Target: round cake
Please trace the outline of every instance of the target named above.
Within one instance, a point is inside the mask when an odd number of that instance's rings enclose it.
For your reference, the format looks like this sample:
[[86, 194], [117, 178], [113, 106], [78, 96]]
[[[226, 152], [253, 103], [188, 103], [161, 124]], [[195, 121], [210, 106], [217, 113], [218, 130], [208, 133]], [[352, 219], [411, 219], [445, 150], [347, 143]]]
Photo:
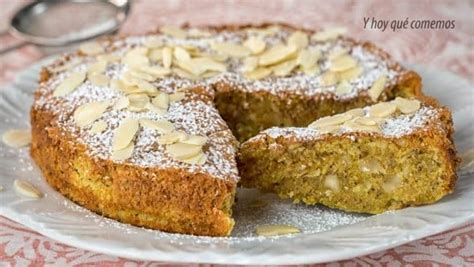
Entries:
[[234, 223], [231, 216], [239, 174], [235, 158], [240, 143], [269, 127], [304, 126], [319, 118], [398, 97], [420, 97], [421, 80], [417, 74], [402, 67], [381, 50], [368, 42], [358, 42], [343, 36], [343, 29], [313, 31], [282, 25], [261, 25], [194, 28], [162, 27], [159, 31], [142, 36], [112, 37], [84, 45], [76, 52], [66, 55], [43, 69], [31, 111], [32, 141], [31, 153], [50, 185], [75, 202], [97, 213], [129, 224], [171, 232], [200, 235], [219, 236], [229, 235]]

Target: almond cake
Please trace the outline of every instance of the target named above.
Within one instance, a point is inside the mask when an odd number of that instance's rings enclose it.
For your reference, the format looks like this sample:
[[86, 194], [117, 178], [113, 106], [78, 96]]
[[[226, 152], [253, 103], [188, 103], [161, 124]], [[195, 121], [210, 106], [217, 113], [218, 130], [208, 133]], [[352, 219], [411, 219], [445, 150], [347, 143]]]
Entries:
[[[372, 44], [358, 42], [343, 36], [344, 30], [336, 29], [313, 32], [284, 25], [261, 25], [194, 28], [162, 27], [158, 32], [141, 36], [113, 37], [81, 46], [79, 50], [65, 56], [43, 69], [31, 113], [32, 137], [31, 153], [49, 183], [63, 195], [94, 212], [129, 224], [176, 233], [216, 236], [226, 236], [231, 232], [234, 222], [231, 216], [236, 189], [240, 178], [235, 157], [240, 143], [267, 128], [275, 126], [305, 126], [317, 118], [400, 97], [421, 97], [421, 80], [417, 74], [405, 69]], [[245, 185], [257, 185], [248, 177], [258, 178], [251, 171], [247, 159], [253, 155], [249, 150], [256, 141], [263, 139], [261, 134], [245, 144], [241, 159]]]
[[380, 103], [367, 107], [350, 110], [344, 113], [318, 119], [306, 127], [270, 128], [243, 143], [239, 155], [239, 169], [243, 185], [277, 193], [281, 198], [291, 198], [295, 203], [315, 204], [319, 203], [329, 207], [351, 212], [376, 213], [412, 206], [433, 203], [452, 191], [457, 177], [455, 170], [458, 161], [451, 136], [453, 132], [451, 114], [446, 108], [441, 107], [434, 101], [426, 98], [422, 101], [397, 97], [394, 101]]

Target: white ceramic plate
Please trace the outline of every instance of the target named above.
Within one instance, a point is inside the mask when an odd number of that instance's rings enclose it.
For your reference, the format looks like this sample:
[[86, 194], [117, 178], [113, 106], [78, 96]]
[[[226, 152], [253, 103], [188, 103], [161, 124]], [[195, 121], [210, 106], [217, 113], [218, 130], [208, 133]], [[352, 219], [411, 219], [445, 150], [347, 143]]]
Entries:
[[[449, 229], [462, 224], [474, 218], [473, 196], [474, 192], [474, 173], [461, 173], [454, 193], [436, 204], [390, 212], [375, 216], [345, 213], [318, 206], [293, 205], [287, 201], [283, 201], [270, 194], [262, 195], [253, 190], [239, 190], [237, 204], [235, 208], [236, 227], [231, 238], [199, 237], [166, 233], [139, 228], [117, 222], [97, 215], [74, 204], [49, 187], [28, 155], [28, 149], [11, 149], [0, 143], [0, 183], [5, 189], [0, 194], [0, 214], [25, 225], [44, 235], [64, 243], [84, 249], [135, 259], [180, 262], [249, 264], [294, 264], [324, 262], [349, 258], [383, 250]], [[456, 143], [461, 152], [472, 148], [473, 90], [468, 82], [452, 74], [414, 66], [424, 78], [425, 91], [453, 109], [456, 132]], [[32, 102], [32, 94], [37, 84], [38, 73], [41, 65], [50, 61], [43, 60], [19, 74], [12, 86], [0, 90], [0, 133], [12, 128], [29, 128], [29, 109]], [[286, 223], [299, 227], [304, 232], [296, 235], [269, 238], [257, 237], [253, 234], [255, 226], [265, 223]], [[29, 180], [45, 193], [45, 197], [39, 200], [26, 199], [17, 195], [13, 188], [13, 181], [18, 178]], [[257, 198], [269, 203], [263, 208], [249, 208], [248, 204]]]

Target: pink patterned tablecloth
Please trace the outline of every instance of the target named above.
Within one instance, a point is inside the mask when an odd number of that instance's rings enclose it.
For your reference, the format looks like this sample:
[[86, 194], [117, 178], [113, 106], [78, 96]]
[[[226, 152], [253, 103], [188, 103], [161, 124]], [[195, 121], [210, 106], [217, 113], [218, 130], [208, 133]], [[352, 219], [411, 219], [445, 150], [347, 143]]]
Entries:
[[[346, 26], [352, 36], [373, 41], [402, 62], [424, 64], [451, 71], [469, 80], [474, 82], [474, 1], [301, 1], [292, 0], [278, 1], [249, 0], [245, 1], [149, 0], [134, 1], [130, 17], [121, 29], [122, 33], [143, 33], [153, 29], [160, 24], [180, 24], [186, 22], [195, 24], [244, 23], [271, 21], [279, 21], [309, 27]], [[41, 235], [17, 223], [0, 216], [0, 265], [4, 264], [14, 266], [83, 266], [93, 264], [103, 266], [153, 266], [158, 263], [142, 262], [82, 250], [59, 243]], [[435, 265], [446, 266], [474, 266], [474, 222], [459, 228], [378, 253], [345, 261], [323, 264], [329, 266], [399, 266], [406, 265], [429, 266]], [[389, 29], [382, 31], [378, 29], [364, 29], [364, 17], [388, 20], [422, 19], [455, 20], [455, 28], [448, 30], [416, 30], [410, 29], [393, 31]], [[5, 85], [14, 78], [17, 72], [45, 55], [44, 51], [33, 46], [26, 46], [5, 55], [0, 55], [0, 86]], [[15, 10], [27, 2], [18, 0], [0, 0], [0, 32], [5, 31], [9, 19]], [[0, 39], [0, 49], [16, 42], [13, 38], [3, 35]]]

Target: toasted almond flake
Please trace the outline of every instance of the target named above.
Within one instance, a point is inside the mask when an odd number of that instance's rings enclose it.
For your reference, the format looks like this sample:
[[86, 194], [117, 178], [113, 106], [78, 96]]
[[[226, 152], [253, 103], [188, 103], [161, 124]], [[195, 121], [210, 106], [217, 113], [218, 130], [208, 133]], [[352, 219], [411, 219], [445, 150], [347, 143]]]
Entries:
[[378, 124], [377, 120], [374, 119], [370, 117], [359, 117], [354, 120], [356, 123], [368, 126], [373, 126]]
[[63, 80], [55, 90], [53, 94], [55, 97], [64, 96], [72, 92], [73, 91], [84, 82], [86, 77], [86, 73], [82, 71], [80, 72], [75, 72]]
[[419, 100], [415, 99], [410, 100], [404, 98], [398, 97], [393, 101], [392, 101], [398, 108], [402, 113], [406, 114], [410, 114], [415, 112], [420, 109], [421, 104]]
[[160, 93], [160, 94], [153, 98], [152, 103], [156, 106], [163, 109], [168, 109], [169, 103], [169, 95], [165, 93]]
[[192, 80], [197, 80], [199, 77], [187, 71], [180, 68], [173, 68], [172, 70], [174, 74], [175, 74], [179, 77]]
[[346, 81], [341, 81], [336, 87], [336, 93], [340, 95], [346, 94], [351, 92], [352, 90], [352, 86]]
[[31, 142], [31, 132], [28, 130], [11, 129], [4, 132], [2, 136], [2, 140], [4, 144], [10, 147], [17, 148], [23, 147], [29, 145]]
[[183, 92], [178, 92], [170, 94], [169, 95], [169, 102], [175, 102], [180, 101], [185, 98], [185, 93]]
[[140, 69], [143, 72], [159, 77], [163, 77], [167, 75], [171, 74], [171, 70], [169, 69], [158, 66], [141, 66]]
[[178, 159], [181, 161], [186, 163], [193, 164], [201, 165], [205, 163], [207, 159], [207, 156], [203, 153], [201, 152], [196, 155], [189, 158], [183, 159]]
[[139, 128], [139, 125], [137, 120], [126, 118], [120, 124], [115, 131], [114, 136], [112, 142], [112, 150], [115, 151], [120, 150], [125, 148], [131, 143], [137, 132]]
[[349, 69], [353, 68], [357, 66], [357, 61], [352, 57], [348, 55], [344, 55], [344, 56], [339, 57], [332, 61], [331, 60], [330, 70], [334, 72], [338, 72], [345, 71]]
[[135, 144], [131, 143], [126, 146], [126, 147], [122, 149], [114, 150], [111, 155], [111, 160], [118, 161], [123, 161], [131, 157], [133, 153], [134, 149], [134, 145]]
[[156, 36], [150, 36], [145, 40], [144, 45], [148, 48], [159, 48], [163, 46], [163, 40], [159, 38]]
[[325, 177], [324, 182], [325, 187], [326, 187], [332, 190], [333, 191], [338, 192], [340, 189], [340, 184], [339, 180], [337, 176], [333, 174], [330, 174]]
[[276, 64], [296, 55], [298, 49], [294, 46], [289, 46], [281, 44], [277, 44], [264, 52], [260, 55], [259, 60], [259, 65], [264, 66], [266, 66]]
[[181, 143], [197, 145], [203, 145], [207, 142], [208, 138], [204, 136], [194, 135], [189, 135], [186, 140], [181, 141]]
[[307, 47], [309, 42], [309, 39], [307, 34], [301, 31], [294, 31], [288, 38], [288, 45], [294, 46], [298, 49], [302, 49]]
[[75, 122], [78, 127], [84, 127], [92, 123], [96, 120], [100, 118], [105, 111], [110, 105], [111, 103], [108, 101], [102, 101], [98, 102], [94, 102], [86, 103], [80, 106], [75, 110], [73, 115]]
[[334, 27], [336, 28], [331, 28], [320, 31], [314, 34], [312, 37], [313, 40], [320, 42], [328, 41], [336, 39], [347, 32], [346, 28], [340, 27]]
[[233, 57], [240, 58], [250, 55], [251, 51], [246, 47], [238, 44], [221, 42], [214, 42], [212, 43], [211, 44], [211, 48], [214, 50], [219, 54], [221, 54]]
[[163, 66], [166, 68], [170, 68], [172, 64], [172, 53], [173, 53], [171, 48], [169, 47], [164, 47], [162, 51], [162, 58]]
[[153, 129], [163, 134], [167, 134], [172, 132], [173, 130], [174, 132], [174, 127], [172, 123], [168, 121], [164, 120], [160, 120], [156, 121], [148, 119], [140, 119], [139, 122], [142, 127]]
[[329, 71], [327, 71], [321, 75], [321, 81], [323, 86], [332, 86], [336, 84], [338, 80], [336, 73]]
[[304, 69], [308, 69], [316, 65], [319, 58], [320, 58], [321, 54], [322, 53], [318, 50], [314, 49], [306, 49], [300, 51], [297, 58], [297, 63]]
[[248, 57], [243, 60], [242, 72], [250, 72], [255, 70], [258, 66], [258, 58], [256, 57]]
[[181, 39], [185, 39], [187, 35], [187, 32], [179, 27], [175, 26], [164, 26], [160, 28], [160, 32], [166, 35], [176, 38]]
[[353, 131], [368, 132], [380, 132], [380, 127], [377, 125], [369, 126], [360, 124], [353, 121], [346, 121], [342, 126]]
[[345, 114], [351, 115], [353, 117], [361, 117], [365, 116], [365, 114], [364, 109], [360, 108], [357, 108], [349, 110], [344, 113]]
[[130, 103], [129, 98], [126, 96], [122, 96], [116, 101], [112, 109], [115, 110], [121, 110], [127, 107]]
[[129, 103], [127, 107], [128, 110], [137, 112], [142, 111], [146, 109], [146, 104], [150, 102], [150, 100], [147, 94], [139, 93], [141, 94], [131, 94], [127, 96]]
[[353, 118], [352, 117], [352, 116], [348, 114], [337, 114], [337, 115], [325, 117], [319, 119], [310, 124], [308, 127], [314, 128], [318, 128], [331, 125], [339, 125]]
[[100, 54], [104, 52], [104, 48], [97, 42], [88, 42], [81, 45], [80, 44], [79, 51], [86, 55], [96, 55]]
[[100, 74], [104, 72], [106, 70], [108, 62], [104, 60], [99, 60], [101, 61], [98, 61], [89, 66], [87, 71], [88, 75], [96, 74]]
[[159, 137], [157, 141], [159, 145], [166, 145], [173, 144], [179, 141], [183, 141], [187, 139], [187, 134], [181, 131], [173, 131], [169, 133], [167, 133]]
[[377, 101], [377, 100], [383, 91], [384, 90], [387, 79], [387, 76], [383, 75], [381, 75], [372, 85], [370, 89], [368, 90], [368, 94], [372, 101]]
[[199, 154], [201, 151], [202, 146], [198, 145], [189, 144], [181, 143], [174, 143], [176, 144], [167, 145], [166, 149], [168, 153], [172, 155], [173, 158], [178, 159], [187, 159]]
[[339, 48], [332, 50], [328, 55], [328, 59], [331, 61], [335, 60], [342, 56], [344, 56], [348, 54], [349, 50], [348, 48]]
[[326, 125], [328, 126], [318, 127], [317, 129], [319, 132], [324, 133], [337, 133], [339, 131], [340, 127], [340, 125]]
[[110, 80], [106, 75], [102, 74], [91, 74], [93, 75], [88, 75], [88, 79], [93, 85], [100, 86], [106, 86], [109, 84]]
[[107, 123], [105, 121], [101, 120], [97, 121], [96, 121], [92, 126], [90, 130], [91, 132], [96, 134], [101, 133], [107, 129]]
[[369, 112], [370, 116], [381, 117], [383, 117], [381, 118], [389, 116], [392, 114], [397, 110], [397, 106], [394, 104], [387, 102], [381, 102], [383, 103], [378, 103], [370, 107]]
[[344, 80], [349, 81], [357, 78], [362, 74], [363, 70], [363, 68], [359, 66], [357, 66], [341, 72], [339, 72], [337, 73], [339, 80]]
[[189, 53], [184, 49], [181, 47], [175, 47], [173, 51], [174, 58], [178, 60], [179, 61], [187, 61], [191, 59], [191, 57]]
[[262, 79], [266, 77], [271, 74], [272, 70], [267, 68], [259, 68], [249, 72], [244, 73], [246, 78], [255, 80]]
[[16, 179], [15, 181], [14, 179], [14, 187], [16, 191], [17, 192], [23, 196], [38, 199], [43, 197], [43, 193], [32, 184], [30, 182], [23, 180]]
[[314, 65], [314, 66], [308, 68], [304, 68], [302, 69], [303, 73], [305, 73], [307, 75], [318, 75], [320, 73], [320, 69], [318, 65]]
[[260, 53], [264, 51], [266, 46], [266, 45], [265, 41], [261, 38], [256, 36], [252, 36], [250, 37], [242, 44], [246, 47], [251, 51], [251, 53], [255, 55]]
[[260, 225], [256, 227], [256, 234], [259, 236], [270, 236], [283, 235], [300, 233], [300, 230], [294, 226], [277, 224], [273, 224], [271, 225]]
[[271, 67], [271, 69], [275, 76], [286, 76], [290, 74], [297, 65], [297, 64], [296, 60], [288, 60], [288, 61], [280, 63]]

